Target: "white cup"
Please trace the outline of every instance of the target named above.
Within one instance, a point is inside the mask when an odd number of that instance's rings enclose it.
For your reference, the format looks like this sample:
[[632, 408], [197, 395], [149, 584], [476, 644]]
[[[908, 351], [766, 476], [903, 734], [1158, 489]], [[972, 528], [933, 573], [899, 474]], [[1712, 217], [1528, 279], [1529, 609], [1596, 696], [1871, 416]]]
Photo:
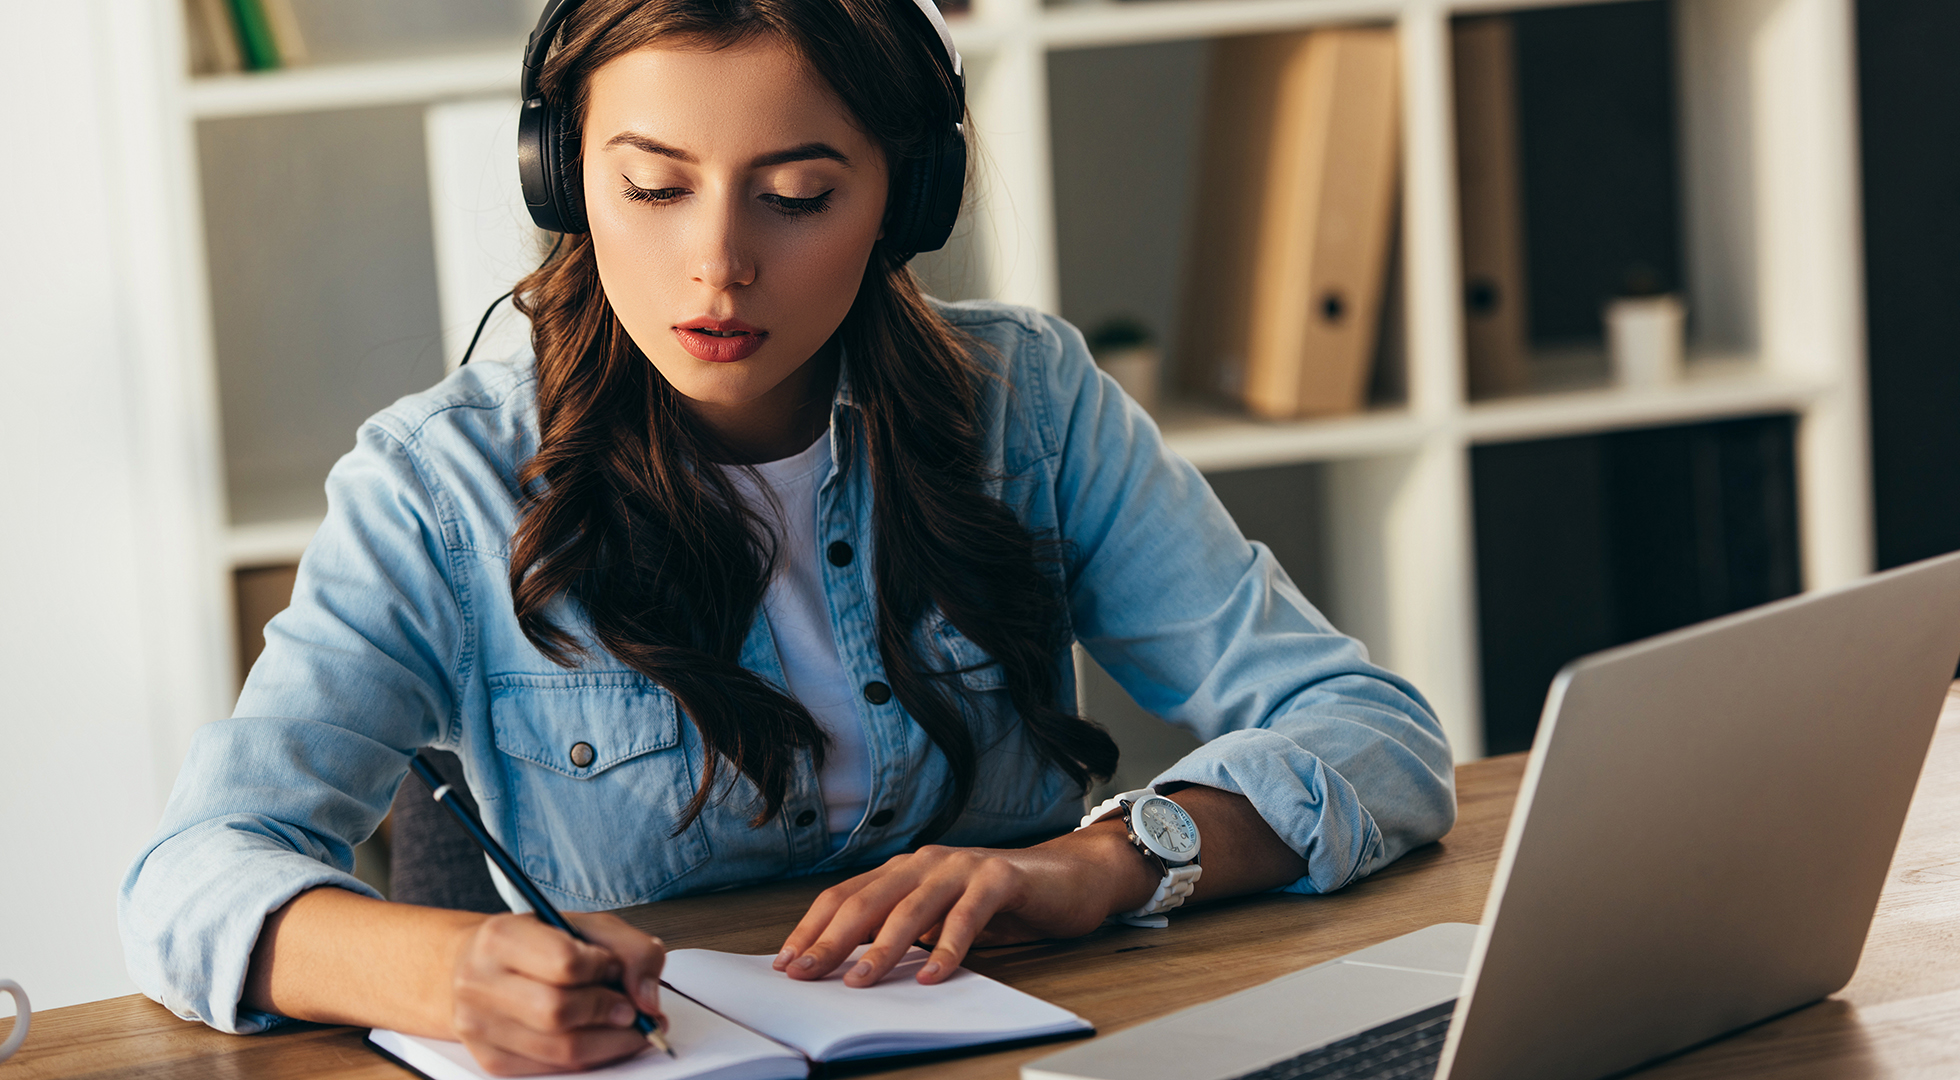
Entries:
[[0, 1062], [4, 1062], [14, 1054], [23, 1043], [28, 1032], [31, 1012], [28, 996], [20, 985], [10, 980], [0, 979], [0, 990], [10, 994], [14, 1002], [16, 1014], [16, 1019], [9, 1036], [4, 1042], [0, 1042]]
[[1611, 360], [1617, 381], [1626, 387], [1656, 387], [1679, 381], [1684, 371], [1684, 346], [1685, 306], [1678, 295], [1616, 299], [1608, 304], [1605, 313]]
[[1161, 354], [1156, 346], [1145, 344], [1107, 350], [1095, 358], [1096, 364], [1109, 374], [1125, 392], [1148, 412], [1156, 411], [1161, 366]]

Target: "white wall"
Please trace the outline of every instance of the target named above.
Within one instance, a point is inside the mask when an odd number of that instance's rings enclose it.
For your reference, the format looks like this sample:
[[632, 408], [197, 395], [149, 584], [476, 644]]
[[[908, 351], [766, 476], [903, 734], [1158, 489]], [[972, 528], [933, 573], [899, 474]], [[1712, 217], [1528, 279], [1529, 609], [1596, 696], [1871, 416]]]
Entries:
[[159, 662], [145, 609], [148, 529], [139, 439], [134, 307], [126, 284], [132, 254], [123, 229], [124, 185], [154, 182], [155, 170], [114, 134], [107, 3], [6, 4], [14, 55], [9, 79], [34, 104], [14, 111], [0, 183], [0, 205], [8, 208], [0, 287], [0, 450], [6, 484], [0, 492], [0, 815], [0, 975], [23, 983], [38, 1010], [132, 992], [116, 932], [114, 908], [118, 880], [156, 820], [163, 796], [160, 778], [175, 770], [175, 748], [158, 751]]

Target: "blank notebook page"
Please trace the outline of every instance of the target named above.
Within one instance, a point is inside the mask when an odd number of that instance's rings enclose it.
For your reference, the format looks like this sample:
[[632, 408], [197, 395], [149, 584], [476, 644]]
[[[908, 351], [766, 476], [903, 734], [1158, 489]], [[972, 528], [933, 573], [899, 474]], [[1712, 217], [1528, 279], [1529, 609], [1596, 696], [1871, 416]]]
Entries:
[[772, 969], [773, 955], [750, 956], [706, 950], [678, 950], [668, 954], [662, 976], [669, 985], [723, 1015], [793, 1047], [817, 1062], [945, 1049], [1094, 1030], [1089, 1023], [1073, 1013], [963, 968], [938, 985], [919, 985], [915, 976], [930, 954], [914, 946], [886, 978], [870, 988], [847, 988], [840, 975], [852, 966], [849, 960], [821, 981], [797, 981]]

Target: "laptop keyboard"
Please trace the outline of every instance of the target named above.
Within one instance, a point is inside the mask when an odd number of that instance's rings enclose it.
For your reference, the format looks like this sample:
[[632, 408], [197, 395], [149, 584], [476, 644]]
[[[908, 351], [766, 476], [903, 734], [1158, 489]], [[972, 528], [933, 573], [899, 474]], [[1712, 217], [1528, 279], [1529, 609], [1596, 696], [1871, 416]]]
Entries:
[[1235, 1078], [1241, 1080], [1362, 1080], [1411, 1080], [1434, 1077], [1456, 1002], [1450, 1001], [1377, 1027]]

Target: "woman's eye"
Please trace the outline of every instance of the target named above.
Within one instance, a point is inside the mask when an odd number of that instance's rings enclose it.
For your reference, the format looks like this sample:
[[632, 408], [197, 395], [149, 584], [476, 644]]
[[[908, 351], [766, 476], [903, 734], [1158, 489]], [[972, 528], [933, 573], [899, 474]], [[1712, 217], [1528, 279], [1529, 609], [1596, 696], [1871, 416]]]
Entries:
[[787, 217], [797, 217], [819, 213], [825, 211], [834, 188], [814, 196], [805, 198], [795, 198], [771, 193], [761, 195], [760, 199]]
[[625, 186], [621, 196], [631, 201], [659, 203], [670, 201], [685, 193], [685, 188], [645, 188], [633, 183], [630, 179], [625, 181]]

